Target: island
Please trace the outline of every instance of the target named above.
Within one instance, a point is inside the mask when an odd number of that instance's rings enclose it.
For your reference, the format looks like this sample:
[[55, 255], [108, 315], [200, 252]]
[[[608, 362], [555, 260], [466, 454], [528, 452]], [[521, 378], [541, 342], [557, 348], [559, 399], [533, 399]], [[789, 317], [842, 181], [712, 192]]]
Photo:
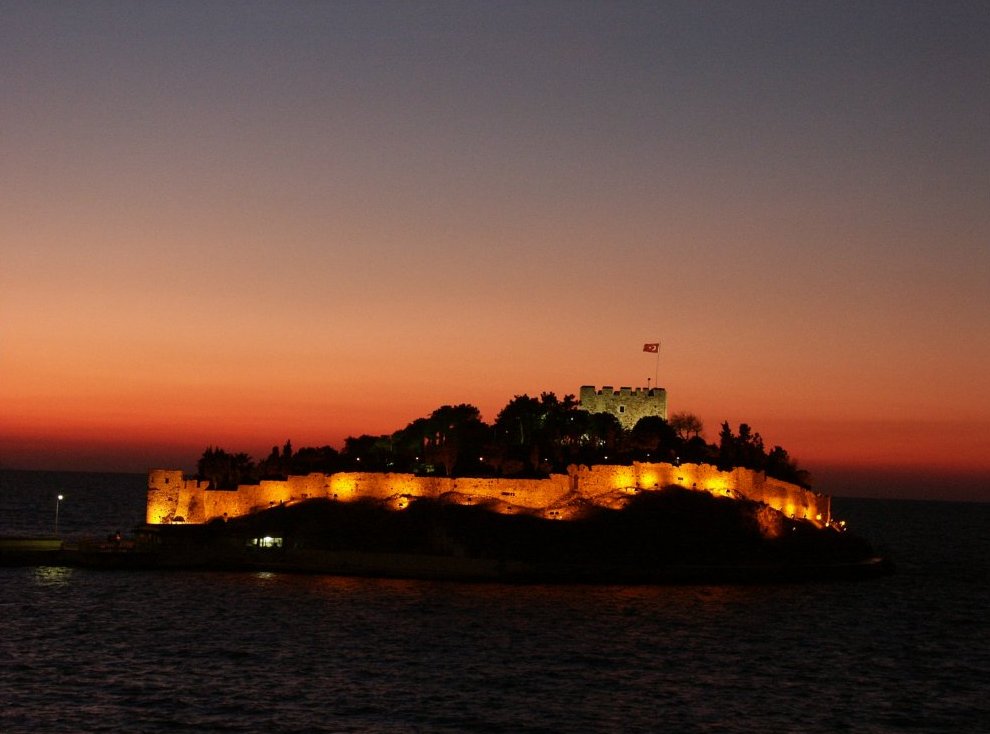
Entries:
[[249, 455], [208, 446], [192, 474], [176, 468], [149, 471], [145, 521], [131, 536], [31, 548], [22, 543], [0, 550], [0, 562], [58, 563], [109, 568], [198, 569], [301, 572], [343, 575], [467, 581], [599, 583], [761, 583], [864, 578], [891, 572], [892, 565], [832, 515], [831, 497], [812, 489], [810, 477], [779, 445], [767, 451], [759, 434], [743, 423], [735, 430], [723, 422], [717, 444], [704, 442], [702, 421], [690, 413], [667, 414], [666, 390], [660, 388], [582, 387], [580, 402], [572, 395], [515, 396], [489, 426], [472, 405], [445, 405], [389, 435], [348, 437], [341, 452], [328, 446], [294, 449], [289, 440], [256, 463]]
[[[808, 487], [808, 478], [779, 446], [766, 452], [759, 436], [743, 423], [737, 433], [724, 423], [718, 445], [703, 442], [701, 422], [689, 414], [666, 415], [666, 392], [660, 388], [583, 388], [581, 401], [544, 392], [538, 399], [517, 395], [488, 427], [472, 405], [444, 406], [388, 436], [349, 438], [342, 453], [327, 448], [293, 450], [289, 441], [260, 462], [212, 447], [205, 450], [195, 477], [173, 468], [150, 471], [146, 520], [138, 542], [161, 566], [279, 570], [394, 577], [475, 580], [637, 583], [786, 581], [870, 576], [890, 571], [890, 564], [831, 515], [831, 498]], [[292, 473], [293, 467], [323, 470]]]

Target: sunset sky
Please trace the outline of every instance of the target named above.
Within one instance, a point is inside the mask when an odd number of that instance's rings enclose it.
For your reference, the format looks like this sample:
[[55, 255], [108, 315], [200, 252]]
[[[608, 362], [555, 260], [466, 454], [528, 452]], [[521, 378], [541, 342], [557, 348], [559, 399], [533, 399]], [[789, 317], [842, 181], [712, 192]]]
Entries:
[[151, 467], [191, 467], [207, 444], [263, 456], [275, 444], [339, 446], [346, 435], [390, 432], [446, 403], [473, 402], [489, 421], [514, 394], [577, 393], [581, 384], [645, 386], [657, 364], [642, 343], [661, 340], [659, 375], [672, 411], [696, 412], [713, 441], [723, 420], [748, 423], [815, 473], [820, 491], [849, 495], [990, 500], [990, 11], [987, 2], [519, 2], [134, 2], [52, 3], [0, 1], [0, 463], [1, 467], [143, 471]]

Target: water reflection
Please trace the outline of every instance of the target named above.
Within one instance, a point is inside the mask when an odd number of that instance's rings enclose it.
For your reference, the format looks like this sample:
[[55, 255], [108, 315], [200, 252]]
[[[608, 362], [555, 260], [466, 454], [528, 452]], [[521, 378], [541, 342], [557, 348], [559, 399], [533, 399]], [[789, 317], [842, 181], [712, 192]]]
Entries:
[[[990, 680], [990, 647], [985, 616], [990, 607], [988, 506], [865, 502], [849, 508], [859, 527], [877, 527], [904, 558], [900, 573], [870, 583], [753, 587], [560, 586], [440, 583], [279, 574], [108, 572], [65, 568], [0, 568], [1, 732], [156, 731], [722, 731], [887, 732], [911, 727], [926, 732], [986, 731], [986, 680]], [[91, 534], [118, 526], [115, 514], [93, 514]], [[50, 506], [40, 504], [41, 523], [49, 522]]]
[[42, 566], [33, 569], [33, 575], [35, 583], [42, 586], [52, 586], [67, 585], [73, 577], [73, 569], [69, 567], [51, 566]]

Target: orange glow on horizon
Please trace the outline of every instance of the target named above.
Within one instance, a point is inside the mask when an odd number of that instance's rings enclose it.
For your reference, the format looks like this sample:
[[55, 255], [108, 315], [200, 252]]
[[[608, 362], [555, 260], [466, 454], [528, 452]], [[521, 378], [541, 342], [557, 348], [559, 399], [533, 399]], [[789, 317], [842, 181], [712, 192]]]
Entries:
[[[489, 423], [514, 394], [576, 394], [583, 384], [667, 388], [669, 412], [693, 411], [715, 442], [722, 420], [746, 423], [823, 477], [832, 467], [968, 472], [972, 495], [990, 501], [990, 307], [990, 229], [983, 121], [990, 118], [990, 97], [974, 93], [988, 64], [986, 39], [974, 30], [984, 10], [901, 13], [894, 33], [887, 12], [855, 13], [792, 4], [785, 18], [770, 4], [748, 10], [743, 24], [733, 3], [712, 3], [673, 13], [648, 3], [581, 3], [560, 14], [523, 3], [450, 3], [440, 12], [410, 13], [401, 2], [364, 11], [347, 3], [262, 4], [223, 26], [225, 53], [217, 53], [218, 10], [210, 3], [137, 3], [133, 11], [79, 10], [66, 3], [5, 5], [0, 41], [5, 63], [0, 267], [0, 467], [142, 471], [154, 465], [192, 466], [208, 444], [264, 457], [273, 445], [340, 446], [347, 435], [389, 433], [445, 404], [474, 403]], [[863, 74], [852, 74], [844, 49], [852, 39]], [[917, 493], [944, 497], [937, 475]]]

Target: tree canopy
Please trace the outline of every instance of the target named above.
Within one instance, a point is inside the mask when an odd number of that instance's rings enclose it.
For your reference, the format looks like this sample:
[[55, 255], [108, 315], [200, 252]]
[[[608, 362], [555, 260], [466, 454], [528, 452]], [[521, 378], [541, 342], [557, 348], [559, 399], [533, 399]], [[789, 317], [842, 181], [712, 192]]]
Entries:
[[216, 488], [228, 488], [265, 479], [282, 479], [289, 475], [348, 471], [410, 472], [425, 475], [542, 477], [554, 472], [564, 472], [570, 464], [623, 464], [638, 461], [712, 463], [725, 470], [738, 466], [766, 472], [770, 476], [808, 486], [810, 478], [780, 445], [766, 451], [762, 437], [743, 422], [735, 433], [727, 421], [722, 423], [717, 442], [709, 445], [702, 436], [704, 425], [695, 415], [685, 412], [672, 413], [669, 421], [655, 416], [643, 418], [630, 430], [624, 430], [614, 414], [585, 412], [572, 394], [559, 398], [554, 392], [543, 392], [537, 397], [516, 394], [497, 414], [493, 424], [484, 423], [478, 408], [469, 404], [444, 405], [390, 434], [349, 436], [340, 451], [329, 446], [294, 448], [290, 441], [274, 446], [266, 458], [256, 463], [246, 453], [229, 453], [218, 447], [208, 447], [198, 462], [198, 475]]

